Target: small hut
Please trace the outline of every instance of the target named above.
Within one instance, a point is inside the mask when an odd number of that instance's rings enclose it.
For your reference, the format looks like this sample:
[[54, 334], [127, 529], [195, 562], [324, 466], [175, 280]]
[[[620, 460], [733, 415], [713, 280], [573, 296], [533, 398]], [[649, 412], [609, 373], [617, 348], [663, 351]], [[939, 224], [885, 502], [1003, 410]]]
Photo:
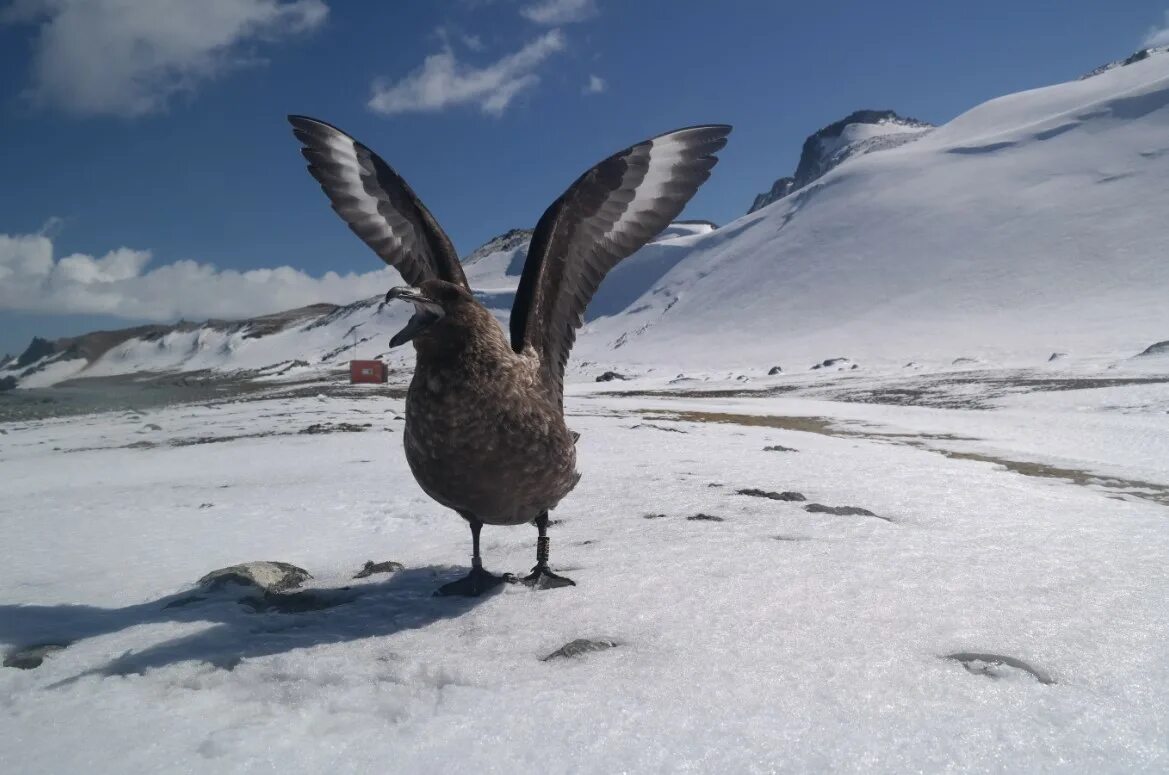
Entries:
[[365, 383], [386, 383], [388, 378], [386, 365], [382, 361], [376, 360], [350, 360], [350, 375], [352, 384]]

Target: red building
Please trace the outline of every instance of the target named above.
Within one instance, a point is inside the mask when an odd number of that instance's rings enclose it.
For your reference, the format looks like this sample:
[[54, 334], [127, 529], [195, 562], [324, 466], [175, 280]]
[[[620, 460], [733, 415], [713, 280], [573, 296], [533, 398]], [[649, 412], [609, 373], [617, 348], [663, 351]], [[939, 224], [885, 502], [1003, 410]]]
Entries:
[[383, 362], [376, 360], [351, 360], [350, 368], [351, 383], [386, 383], [388, 378], [387, 369]]

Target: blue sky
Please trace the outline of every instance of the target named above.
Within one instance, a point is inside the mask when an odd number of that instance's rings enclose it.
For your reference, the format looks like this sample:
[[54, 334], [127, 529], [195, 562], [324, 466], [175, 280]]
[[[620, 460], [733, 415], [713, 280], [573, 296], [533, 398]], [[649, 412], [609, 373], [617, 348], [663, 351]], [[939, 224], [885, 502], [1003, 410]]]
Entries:
[[919, 1], [810, 3], [688, 0], [392, 0], [220, 0], [214, 5], [174, 0], [9, 0], [0, 17], [0, 353], [21, 351], [34, 333], [52, 337], [151, 320], [247, 316], [318, 300], [345, 301], [383, 289], [382, 264], [342, 225], [305, 171], [284, 117], [289, 112], [310, 114], [338, 125], [378, 151], [411, 183], [464, 253], [509, 228], [533, 225], [542, 211], [580, 172], [612, 151], [677, 126], [711, 121], [736, 125], [721, 163], [684, 215], [725, 223], [743, 214], [755, 194], [793, 169], [805, 135], [859, 108], [887, 108], [938, 124], [994, 96], [1069, 79], [1139, 48], [1167, 26], [1166, 0], [1133, 0], [949, 3]]

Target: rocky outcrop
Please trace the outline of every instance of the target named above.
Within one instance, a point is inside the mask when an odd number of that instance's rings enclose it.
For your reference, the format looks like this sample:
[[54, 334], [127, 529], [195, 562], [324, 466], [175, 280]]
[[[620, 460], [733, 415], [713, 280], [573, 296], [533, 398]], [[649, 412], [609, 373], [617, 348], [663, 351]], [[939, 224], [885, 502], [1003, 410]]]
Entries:
[[923, 136], [933, 125], [916, 119], [903, 117], [891, 110], [860, 110], [815, 132], [806, 139], [794, 175], [778, 178], [768, 192], [757, 195], [748, 212], [753, 212], [785, 197], [811, 183], [849, 158], [879, 150], [900, 146]]

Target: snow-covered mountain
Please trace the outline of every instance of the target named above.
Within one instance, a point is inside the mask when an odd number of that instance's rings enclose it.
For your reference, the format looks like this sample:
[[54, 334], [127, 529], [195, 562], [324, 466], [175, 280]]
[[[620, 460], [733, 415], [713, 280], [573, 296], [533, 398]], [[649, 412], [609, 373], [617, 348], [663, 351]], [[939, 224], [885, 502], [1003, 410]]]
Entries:
[[[862, 368], [967, 364], [1045, 364], [1053, 352], [1066, 353], [1057, 366], [1079, 363], [1112, 364], [1169, 338], [1169, 261], [1164, 260], [1169, 225], [1169, 56], [1151, 54], [1084, 79], [993, 99], [934, 129], [902, 122], [844, 123], [814, 139], [818, 153], [797, 171], [796, 179], [819, 175], [784, 198], [718, 229], [709, 224], [677, 224], [611, 272], [591, 305], [570, 366], [570, 380], [603, 368], [683, 370], [753, 370], [781, 364], [789, 371], [845, 355]], [[261, 375], [335, 368], [355, 354], [405, 366], [410, 347], [387, 352], [386, 343], [409, 312], [396, 304], [380, 312], [375, 298], [344, 307], [320, 306], [287, 313], [265, 327], [254, 321], [166, 327], [108, 337], [95, 350], [66, 339], [0, 368], [0, 377], [30, 388], [68, 378], [169, 370], [252, 370]], [[505, 323], [531, 233], [513, 229], [467, 257], [467, 276], [481, 298]]]
[[[600, 358], [606, 350], [628, 362], [665, 365], [685, 358], [711, 368], [779, 362], [804, 366], [828, 357], [849, 356], [863, 365], [929, 359], [942, 364], [964, 356], [994, 363], [1034, 363], [1059, 350], [1081, 358], [1137, 352], [1169, 336], [1169, 261], [1164, 260], [1169, 222], [1169, 56], [1151, 56], [1090, 78], [1005, 96], [976, 107], [907, 145], [849, 158], [804, 189], [690, 243], [684, 258], [620, 315], [593, 322], [581, 340], [581, 358]], [[637, 259], [616, 270], [605, 284], [627, 285]]]
[[874, 151], [893, 148], [918, 139], [934, 126], [915, 119], [902, 117], [892, 110], [860, 110], [815, 132], [806, 139], [794, 175], [778, 178], [769, 191], [756, 196], [748, 213], [758, 210], [806, 186], [850, 158]]

